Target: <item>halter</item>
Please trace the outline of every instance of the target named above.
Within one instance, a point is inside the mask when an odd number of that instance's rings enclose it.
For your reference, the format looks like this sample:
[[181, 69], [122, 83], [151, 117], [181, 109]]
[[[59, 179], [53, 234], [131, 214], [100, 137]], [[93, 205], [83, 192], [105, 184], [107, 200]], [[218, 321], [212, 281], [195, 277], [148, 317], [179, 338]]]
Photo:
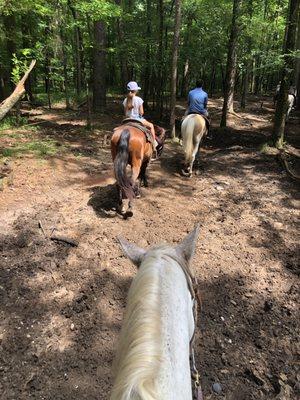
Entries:
[[193, 312], [194, 324], [195, 328], [192, 337], [190, 341], [190, 366], [191, 376], [193, 383], [193, 400], [203, 400], [203, 396], [200, 381], [200, 375], [196, 365], [194, 354], [195, 340], [195, 334], [197, 325], [198, 313], [198, 308], [201, 309], [201, 300], [198, 288], [198, 282], [196, 277], [192, 274], [190, 270], [187, 262], [181, 258], [173, 255], [166, 256], [171, 258], [178, 263], [185, 275], [189, 291], [191, 295], [193, 303]]

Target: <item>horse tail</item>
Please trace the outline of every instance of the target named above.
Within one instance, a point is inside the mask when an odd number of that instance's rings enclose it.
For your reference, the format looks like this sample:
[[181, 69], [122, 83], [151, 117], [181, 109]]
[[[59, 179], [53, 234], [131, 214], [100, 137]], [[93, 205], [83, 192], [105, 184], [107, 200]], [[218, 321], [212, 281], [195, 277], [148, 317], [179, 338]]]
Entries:
[[193, 139], [194, 134], [195, 122], [195, 118], [190, 117], [183, 121], [182, 126], [182, 132], [183, 146], [185, 154], [185, 163], [187, 164], [191, 162], [194, 148], [194, 137]]
[[124, 129], [121, 134], [117, 146], [117, 153], [114, 162], [114, 171], [116, 180], [118, 185], [121, 189], [127, 199], [132, 200], [135, 196], [135, 194], [130, 180], [126, 173], [126, 169], [129, 159], [129, 145], [130, 133], [128, 129]]

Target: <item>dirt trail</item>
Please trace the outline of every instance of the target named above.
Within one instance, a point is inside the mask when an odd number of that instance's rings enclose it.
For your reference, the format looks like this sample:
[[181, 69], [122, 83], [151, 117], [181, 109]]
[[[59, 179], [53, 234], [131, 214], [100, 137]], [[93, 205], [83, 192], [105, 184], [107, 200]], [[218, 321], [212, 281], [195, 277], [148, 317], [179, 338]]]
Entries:
[[[199, 221], [202, 227], [194, 264], [202, 295], [201, 331], [197, 337], [197, 355], [205, 399], [223, 398], [231, 400], [270, 399], [295, 400], [300, 396], [299, 345], [299, 286], [297, 218], [299, 214], [299, 199], [296, 184], [290, 180], [275, 159], [258, 151], [258, 144], [265, 142], [269, 115], [266, 110], [266, 115], [255, 115], [243, 124], [238, 119], [227, 134], [214, 129], [214, 141], [204, 143], [198, 175], [188, 181], [178, 174], [182, 151], [179, 145], [168, 143], [161, 160], [153, 163], [150, 169], [150, 187], [142, 191], [143, 197], [136, 201], [135, 214], [131, 220], [123, 220], [111, 210], [116, 198], [109, 147], [96, 132], [87, 137], [79, 126], [70, 127], [66, 115], [63, 127], [49, 125], [39, 134], [47, 134], [69, 145], [67, 153], [43, 160], [26, 157], [14, 162], [14, 185], [0, 194], [0, 398], [4, 400], [39, 399], [52, 400], [107, 399], [111, 383], [111, 366], [126, 300], [126, 295], [135, 269], [122, 254], [115, 238], [120, 235], [144, 247], [164, 241], [176, 243]], [[50, 241], [38, 227], [41, 220], [47, 235], [55, 228], [57, 232], [79, 239], [79, 246], [75, 248]], [[215, 381], [222, 385], [222, 395], [213, 394], [210, 387]], [[103, 121], [107, 130], [117, 121]]]

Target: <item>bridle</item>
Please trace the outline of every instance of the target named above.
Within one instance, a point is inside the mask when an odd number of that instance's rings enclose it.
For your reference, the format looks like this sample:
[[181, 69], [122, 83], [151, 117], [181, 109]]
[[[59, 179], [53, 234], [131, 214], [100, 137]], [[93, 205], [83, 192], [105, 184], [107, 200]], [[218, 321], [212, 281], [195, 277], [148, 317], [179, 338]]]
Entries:
[[191, 295], [193, 303], [193, 314], [194, 324], [195, 328], [190, 342], [190, 366], [191, 376], [193, 383], [193, 400], [203, 400], [203, 396], [200, 381], [200, 375], [196, 365], [194, 353], [195, 343], [195, 334], [197, 326], [198, 316], [198, 310], [201, 309], [201, 300], [198, 287], [198, 282], [196, 277], [191, 272], [187, 262], [180, 257], [173, 255], [166, 256], [171, 258], [178, 263], [185, 275], [189, 291]]

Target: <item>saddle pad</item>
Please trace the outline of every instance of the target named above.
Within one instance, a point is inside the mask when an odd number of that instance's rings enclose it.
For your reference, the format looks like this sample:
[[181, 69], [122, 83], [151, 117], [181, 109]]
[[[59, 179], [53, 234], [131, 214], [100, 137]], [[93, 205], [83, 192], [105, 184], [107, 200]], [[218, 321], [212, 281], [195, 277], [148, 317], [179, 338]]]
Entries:
[[130, 126], [134, 127], [138, 129], [145, 134], [146, 140], [151, 143], [153, 143], [153, 138], [151, 133], [143, 124], [138, 121], [134, 120], [126, 119], [122, 121], [122, 126]]

